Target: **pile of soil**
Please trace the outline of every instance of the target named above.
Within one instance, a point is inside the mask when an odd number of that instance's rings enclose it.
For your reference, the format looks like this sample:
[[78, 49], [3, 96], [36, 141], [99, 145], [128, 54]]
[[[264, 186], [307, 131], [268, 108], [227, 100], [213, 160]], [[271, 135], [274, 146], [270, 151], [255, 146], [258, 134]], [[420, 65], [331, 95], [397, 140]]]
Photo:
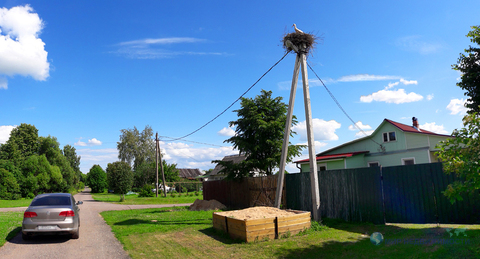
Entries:
[[198, 211], [202, 210], [204, 211], [213, 210], [217, 210], [226, 209], [226, 206], [219, 202], [213, 199], [208, 201], [206, 200], [202, 200], [196, 199], [194, 203], [191, 205], [190, 206], [189, 210], [194, 211]]
[[259, 207], [254, 207], [241, 210], [221, 212], [215, 213], [222, 216], [229, 217], [242, 220], [253, 219], [273, 218], [277, 217], [295, 215], [296, 213], [287, 211], [272, 207], [258, 206]]

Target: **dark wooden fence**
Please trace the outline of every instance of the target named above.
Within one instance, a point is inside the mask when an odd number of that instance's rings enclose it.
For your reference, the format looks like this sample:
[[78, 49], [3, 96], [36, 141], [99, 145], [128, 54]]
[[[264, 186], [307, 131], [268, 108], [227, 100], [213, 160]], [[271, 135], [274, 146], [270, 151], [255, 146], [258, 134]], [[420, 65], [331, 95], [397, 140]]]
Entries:
[[[274, 206], [277, 184], [277, 176], [268, 176], [266, 177], [262, 177], [246, 178], [239, 182], [237, 181], [228, 181], [224, 180], [218, 181], [209, 181], [203, 182], [203, 200], [209, 200], [214, 199], [229, 207], [236, 208], [245, 208], [255, 206]], [[284, 207], [286, 205], [285, 196], [285, 184], [282, 199], [282, 203]]]
[[[320, 204], [322, 217], [337, 218], [348, 221], [371, 222], [376, 224], [391, 223], [446, 223], [467, 224], [480, 223], [480, 199], [478, 192], [472, 195], [463, 195], [463, 201], [458, 201], [453, 204], [441, 193], [456, 179], [454, 175], [448, 175], [443, 172], [441, 163], [415, 165], [378, 168], [367, 168], [340, 170], [319, 171]], [[299, 174], [290, 174], [286, 176], [287, 208], [311, 211], [310, 178], [308, 172]]]

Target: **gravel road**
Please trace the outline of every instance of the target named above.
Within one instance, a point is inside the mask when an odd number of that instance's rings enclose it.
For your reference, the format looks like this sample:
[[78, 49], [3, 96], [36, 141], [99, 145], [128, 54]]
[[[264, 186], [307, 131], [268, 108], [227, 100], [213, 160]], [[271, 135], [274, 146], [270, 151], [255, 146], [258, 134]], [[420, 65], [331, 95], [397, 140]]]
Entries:
[[[122, 205], [95, 201], [88, 190], [75, 195], [75, 200], [85, 202], [80, 206], [80, 217], [81, 221], [80, 232], [80, 238], [75, 240], [60, 236], [42, 236], [26, 241], [21, 238], [21, 233], [7, 242], [4, 246], [0, 248], [0, 258], [24, 258], [28, 259], [37, 258], [46, 258], [50, 259], [59, 258], [130, 258], [114, 235], [110, 228], [99, 214], [101, 211], [118, 210], [124, 210], [150, 208], [156, 208], [178, 206], [187, 206], [191, 204], [140, 205]], [[27, 208], [2, 208], [0, 211], [23, 211]]]

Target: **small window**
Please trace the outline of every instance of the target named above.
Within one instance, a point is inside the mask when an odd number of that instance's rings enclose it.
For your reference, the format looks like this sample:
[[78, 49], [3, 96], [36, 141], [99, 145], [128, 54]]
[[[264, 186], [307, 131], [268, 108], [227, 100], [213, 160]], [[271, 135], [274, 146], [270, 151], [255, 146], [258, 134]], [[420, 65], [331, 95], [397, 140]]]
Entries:
[[323, 164], [317, 164], [317, 171], [326, 171], [327, 169], [327, 164], [325, 163], [321, 163]]
[[414, 165], [415, 163], [415, 159], [413, 158], [406, 158], [402, 159], [402, 164], [405, 165]]
[[383, 141], [386, 142], [396, 141], [396, 136], [395, 132], [386, 132], [384, 133], [383, 134]]
[[368, 167], [379, 167], [380, 166], [379, 162], [368, 162]]

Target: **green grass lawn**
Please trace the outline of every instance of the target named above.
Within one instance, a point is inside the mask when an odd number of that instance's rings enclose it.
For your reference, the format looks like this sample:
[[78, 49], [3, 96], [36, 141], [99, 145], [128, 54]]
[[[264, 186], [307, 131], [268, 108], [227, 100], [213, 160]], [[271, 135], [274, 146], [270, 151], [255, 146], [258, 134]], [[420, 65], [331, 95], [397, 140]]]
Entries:
[[28, 207], [30, 204], [32, 200], [33, 199], [20, 199], [18, 200], [0, 200], [0, 208], [5, 208], [22, 207]]
[[136, 205], [159, 204], [174, 204], [193, 203], [197, 199], [203, 200], [203, 197], [201, 193], [197, 196], [193, 195], [194, 196], [186, 196], [184, 195], [173, 197], [169, 194], [165, 197], [160, 195], [160, 193], [158, 197], [138, 197], [138, 195], [125, 195], [125, 202], [120, 202], [120, 195], [116, 194], [111, 194], [104, 192], [106, 193], [98, 193], [92, 194], [93, 199], [98, 201], [116, 203], [130, 205]]
[[[103, 212], [102, 215], [126, 250], [132, 258], [286, 258], [444, 258], [479, 258], [480, 252], [480, 225], [442, 225], [438, 227], [433, 224], [400, 224], [378, 225], [362, 223], [348, 223], [332, 220], [324, 220], [324, 225], [312, 224], [315, 228], [298, 235], [280, 239], [259, 242], [247, 243], [231, 240], [227, 235], [212, 228], [212, 211], [200, 212], [189, 211], [186, 207]], [[374, 245], [370, 240], [369, 236], [375, 232], [383, 233], [384, 241], [379, 245]], [[447, 228], [466, 229], [464, 234], [450, 236], [451, 232], [447, 232]]]
[[4, 245], [6, 241], [14, 237], [20, 230], [21, 232], [21, 228], [23, 217], [23, 212], [0, 212], [0, 247]]

